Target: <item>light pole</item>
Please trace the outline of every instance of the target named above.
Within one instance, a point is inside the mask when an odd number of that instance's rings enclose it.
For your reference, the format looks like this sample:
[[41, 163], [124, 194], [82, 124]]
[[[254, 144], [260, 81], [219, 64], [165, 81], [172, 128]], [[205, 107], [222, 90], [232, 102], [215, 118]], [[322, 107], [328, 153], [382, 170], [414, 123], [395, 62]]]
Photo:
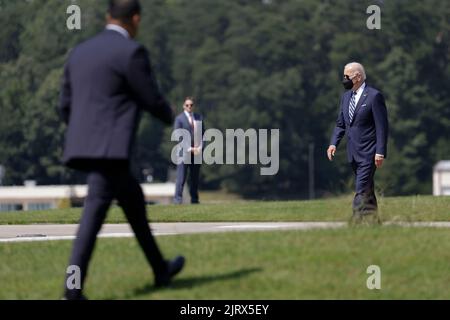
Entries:
[[4, 166], [0, 165], [0, 186], [2, 185], [2, 181], [4, 177], [5, 171]]
[[315, 194], [314, 189], [315, 188], [314, 183], [314, 143], [310, 143], [309, 146], [308, 162], [309, 180], [309, 199], [313, 199], [315, 198]]

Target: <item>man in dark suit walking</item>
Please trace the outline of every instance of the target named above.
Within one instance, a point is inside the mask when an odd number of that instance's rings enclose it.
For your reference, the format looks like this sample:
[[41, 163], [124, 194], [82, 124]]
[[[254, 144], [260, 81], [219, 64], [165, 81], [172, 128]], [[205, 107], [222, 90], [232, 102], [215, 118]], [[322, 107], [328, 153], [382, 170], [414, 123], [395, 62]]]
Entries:
[[69, 299], [84, 299], [82, 292], [90, 258], [93, 251], [97, 235], [102, 225], [112, 201], [116, 199], [123, 210], [154, 273], [156, 286], [163, 286], [169, 284], [171, 278], [184, 267], [184, 258], [180, 256], [170, 261], [164, 259], [151, 233], [146, 215], [145, 200], [141, 187], [131, 173], [129, 166], [130, 155], [141, 113], [147, 111], [167, 124], [171, 124], [173, 120], [173, 111], [161, 94], [151, 68], [146, 49], [133, 40], [138, 30], [141, 8], [138, 0], [110, 0], [106, 28], [103, 32], [79, 45], [71, 52], [65, 67], [59, 106], [59, 112], [67, 124], [66, 141], [63, 158], [64, 162], [68, 167], [87, 172], [88, 192], [69, 264], [78, 268], [80, 272], [81, 287], [69, 287], [66, 280], [64, 298]]
[[179, 155], [181, 162], [177, 166], [176, 188], [174, 200], [174, 204], [181, 204], [182, 202], [183, 190], [188, 172], [189, 171], [190, 178], [189, 183], [189, 188], [192, 204], [198, 204], [199, 202], [198, 188], [200, 171], [201, 164], [194, 160], [198, 159], [197, 155], [201, 155], [203, 150], [203, 139], [202, 139], [204, 132], [203, 117], [199, 114], [193, 112], [195, 101], [193, 97], [186, 97], [183, 106], [183, 112], [177, 116], [175, 120], [174, 129], [186, 129], [190, 134], [191, 146], [185, 150], [181, 149]]
[[365, 84], [366, 76], [364, 68], [360, 63], [353, 62], [345, 65], [343, 84], [347, 90], [341, 98], [340, 108], [335, 127], [327, 153], [329, 160], [332, 161], [338, 146], [343, 136], [347, 134], [347, 157], [350, 162], [356, 178], [356, 194], [353, 201], [353, 212], [352, 221], [356, 223], [361, 222], [364, 217], [372, 217], [380, 223], [377, 213], [377, 201], [374, 189], [374, 176], [376, 169], [381, 167], [387, 155], [388, 125], [387, 111], [383, 95], [377, 90]]

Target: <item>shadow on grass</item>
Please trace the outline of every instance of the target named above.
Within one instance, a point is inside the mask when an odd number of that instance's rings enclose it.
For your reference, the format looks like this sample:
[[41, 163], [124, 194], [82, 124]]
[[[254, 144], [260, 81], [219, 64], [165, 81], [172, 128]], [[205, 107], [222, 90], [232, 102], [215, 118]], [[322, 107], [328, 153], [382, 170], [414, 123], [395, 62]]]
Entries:
[[133, 299], [138, 296], [151, 294], [151, 293], [163, 290], [173, 290], [191, 288], [203, 285], [204, 284], [216, 281], [222, 281], [231, 279], [240, 278], [247, 276], [253, 273], [262, 271], [262, 268], [248, 268], [221, 274], [215, 275], [210, 275], [189, 277], [178, 279], [175, 278], [168, 287], [164, 288], [155, 288], [152, 284], [148, 284], [142, 287], [137, 289], [132, 293], [126, 293], [123, 297], [107, 298], [108, 300], [113, 299]]

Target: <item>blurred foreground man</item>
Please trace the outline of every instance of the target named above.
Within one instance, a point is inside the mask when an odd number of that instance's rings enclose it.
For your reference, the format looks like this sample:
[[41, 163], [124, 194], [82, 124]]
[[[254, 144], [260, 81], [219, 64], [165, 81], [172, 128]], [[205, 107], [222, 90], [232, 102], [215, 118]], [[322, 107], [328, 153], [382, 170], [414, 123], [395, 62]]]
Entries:
[[332, 161], [338, 146], [345, 133], [347, 137], [347, 157], [355, 175], [355, 184], [356, 194], [353, 201], [353, 210], [352, 223], [359, 223], [364, 221], [380, 223], [377, 211], [377, 201], [374, 189], [374, 176], [376, 169], [381, 167], [387, 155], [388, 125], [387, 111], [383, 95], [377, 90], [365, 84], [366, 76], [364, 68], [360, 63], [353, 62], [346, 65], [344, 69], [344, 77], [342, 82], [346, 91], [341, 98], [340, 108], [335, 127], [327, 153], [329, 160]]
[[133, 40], [138, 30], [141, 8], [138, 0], [110, 0], [106, 28], [103, 32], [77, 46], [71, 53], [65, 67], [59, 105], [60, 114], [68, 125], [63, 160], [68, 167], [87, 172], [88, 193], [69, 264], [72, 270], [79, 269], [81, 286], [71, 285], [66, 281], [64, 299], [84, 299], [82, 292], [87, 273], [88, 266], [94, 247], [97, 235], [102, 225], [112, 201], [116, 199], [123, 210], [149, 263], [153, 269], [156, 287], [168, 285], [172, 277], [184, 267], [184, 258], [180, 256], [171, 261], [165, 261], [151, 233], [146, 215], [144, 195], [138, 182], [131, 174], [129, 166], [130, 152], [142, 110], [147, 111], [167, 124], [172, 124], [174, 115], [172, 110], [161, 94], [151, 68], [147, 52], [144, 47]]

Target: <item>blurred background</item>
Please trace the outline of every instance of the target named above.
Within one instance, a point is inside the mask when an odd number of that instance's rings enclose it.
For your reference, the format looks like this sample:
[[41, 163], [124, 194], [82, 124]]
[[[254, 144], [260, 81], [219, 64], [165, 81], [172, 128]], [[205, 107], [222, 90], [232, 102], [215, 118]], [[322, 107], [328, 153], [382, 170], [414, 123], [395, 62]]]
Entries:
[[[326, 197], [352, 192], [353, 179], [350, 167], [346, 162], [345, 143], [338, 149], [336, 162], [330, 163], [325, 156], [339, 107], [343, 67], [349, 61], [359, 61], [366, 67], [367, 83], [381, 90], [385, 95], [390, 123], [388, 159], [376, 175], [377, 192], [383, 195], [431, 194], [433, 167], [438, 161], [450, 159], [450, 2], [442, 0], [354, 1], [280, 0], [153, 0], [143, 2], [143, 18], [138, 40], [148, 48], [153, 67], [162, 90], [181, 113], [184, 96], [192, 95], [197, 98], [197, 111], [204, 115], [206, 128], [280, 129], [280, 170], [276, 176], [261, 176], [258, 165], [218, 165], [202, 167], [201, 189], [237, 193], [249, 199], [298, 199]], [[63, 65], [71, 48], [103, 29], [107, 1], [89, 0], [70, 1], [52, 0], [0, 0], [0, 157], [1, 185], [21, 185], [30, 180], [42, 185], [86, 183], [83, 175], [62, 167], [60, 160], [64, 138], [64, 127], [56, 111]], [[146, 114], [139, 129], [133, 165], [136, 174], [142, 182], [163, 182], [171, 179], [170, 149], [175, 145], [170, 140], [171, 128], [165, 128]], [[72, 3], [81, 7], [81, 30], [68, 30], [66, 9]], [[374, 4], [381, 7], [381, 29], [369, 30], [366, 25], [368, 6]]]

